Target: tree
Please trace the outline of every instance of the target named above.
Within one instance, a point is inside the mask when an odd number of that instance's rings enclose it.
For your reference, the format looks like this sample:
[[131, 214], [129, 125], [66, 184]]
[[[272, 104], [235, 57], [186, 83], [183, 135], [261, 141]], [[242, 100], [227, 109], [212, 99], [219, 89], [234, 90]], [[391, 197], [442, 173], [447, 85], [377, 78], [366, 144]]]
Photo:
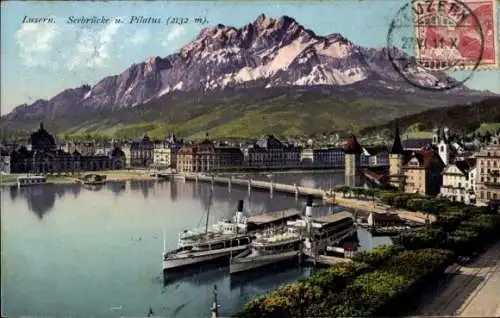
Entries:
[[424, 200], [420, 199], [411, 199], [406, 202], [406, 206], [408, 210], [413, 211], [418, 211], [422, 210], [422, 204]]
[[380, 196], [380, 200], [385, 204], [392, 206], [394, 204], [394, 200], [396, 196], [396, 194], [386, 193], [382, 193]]
[[369, 197], [371, 197], [369, 198], [373, 201], [375, 198], [375, 190], [373, 189], [366, 189], [365, 191], [365, 195]]
[[337, 191], [341, 193], [342, 193], [342, 194], [345, 199], [346, 195], [346, 192], [347, 194], [350, 190], [350, 188], [346, 186], [343, 186], [339, 187], [335, 190]]

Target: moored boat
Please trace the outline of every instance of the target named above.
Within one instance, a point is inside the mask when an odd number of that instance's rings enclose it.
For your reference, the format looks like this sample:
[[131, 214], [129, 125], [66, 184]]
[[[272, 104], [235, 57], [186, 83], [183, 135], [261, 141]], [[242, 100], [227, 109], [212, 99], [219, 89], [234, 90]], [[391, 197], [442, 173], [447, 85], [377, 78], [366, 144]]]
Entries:
[[312, 209], [312, 197], [309, 197], [306, 207], [305, 216], [301, 219], [293, 221], [288, 221], [285, 228], [257, 238], [250, 245], [250, 249], [230, 259], [230, 273], [235, 274], [288, 260], [291, 260], [303, 254], [310, 256], [315, 255], [321, 251], [326, 250], [327, 246], [336, 244], [356, 233], [356, 229], [354, 223], [354, 217], [351, 213], [344, 211], [329, 215], [317, 218], [313, 218]]
[[168, 271], [182, 269], [188, 266], [195, 265], [218, 260], [222, 258], [228, 258], [232, 254], [237, 254], [243, 250], [247, 249], [253, 237], [246, 230], [246, 217], [243, 216], [243, 202], [241, 199], [238, 204], [238, 209], [232, 221], [228, 220], [221, 220], [209, 230], [208, 224], [210, 209], [210, 203], [207, 212], [207, 220], [204, 232], [197, 230], [186, 230], [180, 234], [177, 249], [164, 253], [163, 262], [163, 271], [166, 278]]
[[247, 249], [251, 241], [251, 237], [247, 235], [243, 235], [234, 237], [230, 236], [224, 237], [220, 237], [197, 244], [181, 247], [165, 254], [163, 264], [163, 272], [171, 270], [178, 269], [192, 265], [199, 264], [219, 259], [228, 257], [232, 254], [236, 254], [241, 251]]
[[297, 224], [297, 222], [304, 221], [307, 229], [310, 230], [307, 226], [312, 215], [312, 206], [313, 200], [311, 196], [307, 200], [305, 217], [299, 220], [287, 221], [287, 227], [272, 229], [254, 240], [251, 244], [250, 249], [230, 259], [230, 274], [235, 274], [293, 259], [301, 255], [302, 251], [304, 239], [302, 235], [304, 228], [292, 226]]
[[179, 248], [194, 245], [204, 241], [213, 240], [218, 238], [233, 236], [237, 234], [247, 234], [247, 219], [243, 213], [243, 200], [239, 200], [236, 213], [231, 220], [224, 218], [221, 219], [215, 224], [208, 228], [208, 220], [209, 210], [207, 213], [207, 222], [205, 228], [193, 229], [187, 229], [180, 233], [179, 232], [178, 245]]
[[77, 179], [78, 182], [85, 185], [101, 185], [105, 184], [107, 177], [106, 175], [90, 174]]
[[309, 201], [306, 210], [306, 214], [303, 219], [290, 222], [286, 225], [301, 229], [305, 233], [304, 248], [303, 252], [307, 255], [311, 255], [326, 250], [327, 246], [335, 245], [347, 238], [348, 238], [356, 234], [357, 230], [355, 226], [355, 219], [352, 213], [346, 211], [342, 211], [320, 217], [313, 218], [312, 213], [312, 205]]
[[290, 227], [275, 231], [271, 230], [270, 232], [258, 237], [250, 244], [251, 248], [244, 252], [231, 258], [230, 263], [230, 273], [234, 274], [289, 260], [296, 258], [301, 254], [301, 247], [303, 239], [300, 233], [295, 229]]
[[21, 176], [17, 178], [17, 185], [19, 188], [21, 187], [38, 185], [42, 184], [46, 184], [47, 182], [45, 177], [41, 175], [33, 175], [29, 176]]

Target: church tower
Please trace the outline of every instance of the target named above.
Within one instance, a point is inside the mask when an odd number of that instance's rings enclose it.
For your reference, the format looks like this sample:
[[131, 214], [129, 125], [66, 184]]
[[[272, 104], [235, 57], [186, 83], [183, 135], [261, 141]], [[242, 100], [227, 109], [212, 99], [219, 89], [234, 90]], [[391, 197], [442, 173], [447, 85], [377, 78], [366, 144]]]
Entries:
[[353, 134], [347, 141], [344, 149], [345, 157], [345, 185], [351, 187], [358, 187], [362, 185], [361, 174], [361, 162], [360, 158], [363, 151], [361, 146]]
[[395, 135], [393, 144], [390, 150], [389, 159], [389, 174], [390, 184], [398, 189], [403, 190], [404, 186], [404, 176], [403, 169], [404, 151], [400, 137], [399, 127], [397, 123], [396, 124]]

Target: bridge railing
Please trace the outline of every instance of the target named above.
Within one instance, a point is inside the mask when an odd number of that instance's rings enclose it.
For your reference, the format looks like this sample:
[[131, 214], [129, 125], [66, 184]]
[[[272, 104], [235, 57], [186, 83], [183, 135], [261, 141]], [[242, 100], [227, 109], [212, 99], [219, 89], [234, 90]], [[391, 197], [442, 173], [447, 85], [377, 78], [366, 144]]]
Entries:
[[270, 189], [272, 185], [273, 190], [286, 192], [293, 193], [297, 192], [302, 194], [323, 195], [324, 191], [320, 189], [308, 188], [295, 185], [284, 184], [258, 180], [248, 179], [240, 179], [229, 177], [219, 177], [202, 175], [190, 174], [185, 174], [185, 178], [189, 180], [196, 180], [204, 182], [212, 182], [220, 184], [224, 184], [241, 185], [245, 186], [249, 184], [252, 188]]

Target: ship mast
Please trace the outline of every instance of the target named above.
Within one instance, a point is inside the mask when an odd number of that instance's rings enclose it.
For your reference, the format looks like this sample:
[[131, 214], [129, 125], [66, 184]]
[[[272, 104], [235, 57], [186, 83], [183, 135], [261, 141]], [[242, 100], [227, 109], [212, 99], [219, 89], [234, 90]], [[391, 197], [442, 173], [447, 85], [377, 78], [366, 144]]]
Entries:
[[207, 214], [205, 230], [205, 236], [209, 235], [208, 234], [208, 225], [209, 221], [210, 207], [211, 207], [213, 191], [212, 188], [210, 188], [209, 203], [208, 202]]
[[163, 233], [163, 256], [165, 256], [166, 252], [166, 232], [164, 228]]

